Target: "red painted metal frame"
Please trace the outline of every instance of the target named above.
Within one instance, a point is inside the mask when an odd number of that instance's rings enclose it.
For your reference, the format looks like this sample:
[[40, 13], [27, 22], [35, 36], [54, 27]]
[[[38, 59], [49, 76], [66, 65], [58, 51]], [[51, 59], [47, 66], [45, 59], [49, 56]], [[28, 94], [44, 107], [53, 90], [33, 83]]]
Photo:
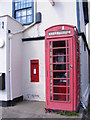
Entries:
[[[76, 36], [77, 33], [78, 34], [76, 27], [68, 25], [56, 25], [58, 26], [54, 26], [47, 29], [45, 33], [45, 68], [46, 84], [46, 109], [63, 110], [72, 111], [76, 111], [78, 106], [80, 102], [80, 49], [79, 52], [79, 89], [78, 87], [79, 91], [79, 97], [78, 99], [77, 86], [77, 42], [79, 46], [78, 38]], [[66, 63], [64, 62], [56, 63], [59, 64], [66, 64], [66, 70], [57, 70], [53, 70], [53, 64], [57, 64], [53, 62], [53, 57], [57, 56], [57, 55], [53, 55], [53, 52], [52, 53], [51, 58], [52, 56], [52, 70], [50, 70], [50, 54], [49, 50], [50, 52], [49, 43], [51, 42], [52, 51], [55, 49], [62, 49], [66, 48], [66, 54], [60, 56], [65, 56], [66, 56]], [[66, 86], [53, 85], [53, 81], [56, 80], [58, 80], [62, 78], [53, 78], [53, 72], [63, 72], [67, 71], [66, 72], [68, 75], [68, 70], [67, 57], [68, 56], [67, 53], [67, 39], [69, 42], [69, 61], [70, 59], [69, 64], [69, 77], [70, 75], [69, 82], [69, 87], [68, 84], [68, 79], [67, 77], [62, 79], [63, 80], [66, 80]], [[62, 26], [64, 26], [64, 30], [70, 30], [71, 32], [72, 33], [65, 35], [67, 34], [63, 35], [57, 35], [49, 36], [49, 34], [47, 33], [57, 31], [62, 31]], [[56, 41], [65, 41], [66, 45], [66, 47], [61, 47], [53, 48], [53, 42]], [[66, 101], [64, 101], [54, 100], [53, 95], [66, 95]], [[54, 93], [54, 91], [53, 86], [55, 89], [55, 87], [59, 89], [59, 88], [63, 88], [64, 91], [64, 87], [66, 88], [66, 92], [65, 94], [63, 93]], [[52, 101], [50, 98], [50, 71], [52, 71]], [[68, 95], [70, 95], [70, 99], [68, 102]], [[68, 87], [70, 92], [69, 94], [67, 94], [68, 92]], [[76, 32], [76, 35], [75, 33]], [[61, 55], [58, 55], [59, 56]]]

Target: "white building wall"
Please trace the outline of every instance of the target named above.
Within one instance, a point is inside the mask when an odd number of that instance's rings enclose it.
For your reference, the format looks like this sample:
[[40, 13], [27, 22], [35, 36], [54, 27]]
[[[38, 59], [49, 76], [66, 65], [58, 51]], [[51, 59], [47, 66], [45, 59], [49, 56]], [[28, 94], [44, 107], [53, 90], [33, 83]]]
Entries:
[[[23, 56], [22, 54], [23, 58], [23, 71], [22, 75], [23, 79], [23, 91], [24, 99], [31, 100], [35, 100], [44, 101], [45, 99], [45, 45], [44, 41], [45, 42], [44, 40], [39, 40], [41, 41], [33, 41], [23, 42]], [[39, 60], [39, 82], [31, 82], [31, 71], [30, 60], [34, 60], [37, 59]]]
[[[5, 16], [0, 18], [0, 39], [1, 37], [4, 41], [5, 39], [5, 46], [2, 48], [0, 48], [0, 70], [1, 74], [3, 71], [5, 74], [5, 90], [1, 91], [0, 92], [0, 100], [5, 101], [14, 99], [14, 98], [22, 96], [22, 42], [21, 38], [22, 40], [22, 35], [23, 35], [22, 33], [16, 34], [15, 33], [19, 31], [19, 32], [22, 31], [23, 27], [22, 25], [15, 20], [9, 17], [9, 16]], [[11, 30], [12, 34], [12, 38], [10, 40], [9, 37], [8, 30]], [[4, 23], [4, 29], [1, 28], [2, 24], [2, 20]]]
[[12, 0], [0, 0], [0, 16], [7, 15], [13, 16], [12, 15]]
[[80, 83], [81, 89], [81, 99], [83, 103], [87, 106], [88, 105], [88, 101], [89, 89], [89, 83], [88, 85], [89, 81], [89, 70], [88, 57], [88, 52], [87, 47], [85, 52], [84, 50], [84, 42], [82, 38], [81, 37], [79, 38], [80, 42], [80, 69], [81, 73], [80, 71], [81, 75], [81, 85]]
[[11, 78], [10, 83], [11, 98], [9, 99], [13, 100], [15, 98], [22, 96], [22, 38], [23, 36], [22, 31], [21, 33], [17, 33], [19, 32], [23, 30], [23, 26], [15, 20], [11, 19], [13, 18], [8, 17], [7, 22], [7, 27], [9, 31], [10, 29], [12, 36], [10, 40], [9, 39], [9, 44], [11, 44], [7, 47], [9, 47], [10, 60], [9, 58], [10, 62], [10, 63], [8, 67], [10, 67], [10, 80]]
[[[79, 11], [80, 19], [80, 32], [84, 32], [85, 36], [86, 34], [86, 28], [84, 19], [84, 15], [83, 6], [82, 2], [79, 2], [79, 7], [80, 13]], [[83, 0], [81, 0], [81, 1], [82, 1]]]
[[87, 35], [86, 38], [87, 36], [87, 41], [89, 49], [90, 49], [90, 32], [89, 34], [90, 30], [90, 0], [89, 0], [88, 4], [89, 16], [89, 22], [86, 27], [87, 27], [86, 30]]
[[[6, 41], [7, 43], [6, 39], [7, 37], [6, 36], [7, 24], [6, 20], [7, 22], [7, 18], [0, 18], [0, 39], [3, 39], [5, 42], [5, 44], [3, 48], [0, 48], [0, 73], [5, 73], [5, 77], [7, 77], [6, 70]], [[5, 87], [6, 89], [2, 91], [1, 89], [0, 91], [0, 100], [7, 100], [7, 83], [8, 83], [6, 78], [5, 83]], [[2, 29], [2, 22], [5, 21], [4, 25], [4, 29]]]
[[44, 2], [42, 1], [38, 1], [36, 4], [36, 11], [34, 12], [41, 12], [42, 16], [42, 20], [40, 24], [36, 24], [29, 29], [27, 29], [24, 33], [24, 37], [31, 37], [40, 36], [44, 36], [45, 34], [45, 29], [54, 25], [63, 24], [67, 24], [77, 26], [77, 22], [76, 18], [77, 20], [76, 13], [76, 1], [72, 2], [61, 2], [61, 0], [58, 0], [58, 2], [55, 2], [55, 6], [52, 6], [50, 2], [48, 1], [50, 0], [45, 0]]

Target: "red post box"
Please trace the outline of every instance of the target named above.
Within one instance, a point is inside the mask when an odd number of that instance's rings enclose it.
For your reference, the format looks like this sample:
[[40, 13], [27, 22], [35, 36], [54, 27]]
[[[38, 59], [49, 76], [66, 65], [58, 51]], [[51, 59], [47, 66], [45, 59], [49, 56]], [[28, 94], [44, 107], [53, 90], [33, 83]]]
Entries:
[[39, 82], [39, 60], [31, 60], [31, 82]]
[[46, 71], [45, 69], [46, 77], [46, 109], [59, 110], [76, 111], [79, 105], [80, 101], [80, 53], [79, 49], [78, 32], [76, 28], [76, 27], [68, 25], [56, 25], [58, 26], [54, 26], [47, 29], [45, 33], [45, 61]]

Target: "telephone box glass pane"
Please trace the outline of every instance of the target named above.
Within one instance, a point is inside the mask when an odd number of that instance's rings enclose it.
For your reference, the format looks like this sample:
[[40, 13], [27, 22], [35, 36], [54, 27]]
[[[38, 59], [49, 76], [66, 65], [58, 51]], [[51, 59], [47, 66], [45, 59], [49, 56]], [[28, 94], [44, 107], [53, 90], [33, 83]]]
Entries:
[[69, 41], [67, 39], [67, 48], [69, 45]]
[[56, 78], [66, 78], [66, 72], [53, 72], [53, 77]]
[[53, 51], [53, 55], [66, 55], [66, 49], [64, 48], [62, 49], [54, 49]]
[[52, 45], [50, 40], [50, 48], [52, 48]]
[[56, 56], [54, 57], [53, 58], [53, 62], [66, 62], [66, 56]]
[[54, 100], [62, 101], [66, 101], [66, 95], [54, 95]]
[[52, 80], [50, 80], [50, 98], [52, 101]]
[[50, 56], [52, 56], [52, 50], [50, 48]]
[[53, 48], [56, 47], [65, 47], [66, 45], [65, 46], [65, 41], [57, 41], [53, 42]]
[[62, 79], [64, 80], [60, 79], [58, 80], [53, 80], [53, 85], [60, 85], [58, 86], [62, 85], [60, 86], [66, 86], [66, 79]]
[[54, 93], [66, 93], [66, 87], [54, 87]]
[[67, 54], [69, 54], [69, 48], [67, 48]]
[[66, 70], [66, 64], [54, 64], [53, 66], [53, 70]]

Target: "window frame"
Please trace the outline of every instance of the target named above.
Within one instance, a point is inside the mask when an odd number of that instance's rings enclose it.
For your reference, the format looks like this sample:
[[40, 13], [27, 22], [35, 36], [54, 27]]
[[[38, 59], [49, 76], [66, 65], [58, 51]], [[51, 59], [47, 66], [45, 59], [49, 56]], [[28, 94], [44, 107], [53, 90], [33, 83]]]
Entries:
[[[32, 3], [31, 4], [33, 5], [21, 8], [21, 3], [20, 4], [20, 8], [19, 9], [15, 9], [15, 1], [13, 0], [12, 5], [12, 15], [15, 19], [23, 25], [30, 25], [34, 23], [34, 16], [35, 18], [34, 13], [34, 6], [35, 8], [34, 4], [34, 0], [32, 0]], [[23, 17], [21, 12], [24, 10], [26, 10], [26, 16], [25, 14], [26, 22], [24, 24], [21, 20], [24, 16]], [[20, 21], [17, 20], [16, 17], [16, 13], [17, 11], [21, 11], [20, 12], [21, 15], [18, 17], [17, 18], [20, 18]], [[27, 15], [27, 10], [30, 9], [32, 10], [32, 14]], [[27, 22], [27, 20], [28, 18], [26, 17], [29, 17], [32, 16], [32, 21], [30, 22], [31, 21]], [[26, 4], [26, 3], [27, 2], [23, 3]], [[21, 2], [21, 0], [19, 1]], [[18, 3], [19, 3], [19, 2], [18, 1]]]

